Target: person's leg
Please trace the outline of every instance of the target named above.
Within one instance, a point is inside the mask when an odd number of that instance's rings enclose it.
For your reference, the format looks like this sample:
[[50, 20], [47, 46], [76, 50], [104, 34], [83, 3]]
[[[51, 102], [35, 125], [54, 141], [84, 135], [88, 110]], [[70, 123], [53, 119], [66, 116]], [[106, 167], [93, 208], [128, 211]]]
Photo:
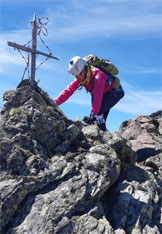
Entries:
[[115, 90], [108, 92], [103, 95], [102, 101], [99, 113], [99, 115], [102, 114], [106, 113], [105, 114], [105, 118], [107, 118], [107, 116], [111, 108], [116, 105], [121, 98], [123, 98], [124, 94], [122, 87], [121, 89], [117, 90]]
[[107, 118], [111, 108], [118, 103], [119, 100], [124, 96], [124, 92], [122, 88], [118, 89], [120, 90], [114, 90], [107, 93], [103, 95], [103, 97], [100, 110], [99, 115], [103, 115], [103, 117], [105, 121], [104, 126], [101, 128], [105, 129], [104, 131], [106, 131], [106, 123]]
[[104, 112], [103, 117], [104, 115], [105, 122], [106, 122], [108, 115], [110, 111], [111, 110], [108, 110]]
[[[110, 110], [124, 95], [124, 93], [122, 89], [122, 88], [118, 90], [114, 90], [107, 93], [103, 95], [102, 101], [99, 114], [98, 115], [96, 118], [98, 127], [102, 130], [105, 131], [106, 131], [106, 120]], [[93, 96], [92, 94], [92, 100], [91, 100], [93, 103]]]

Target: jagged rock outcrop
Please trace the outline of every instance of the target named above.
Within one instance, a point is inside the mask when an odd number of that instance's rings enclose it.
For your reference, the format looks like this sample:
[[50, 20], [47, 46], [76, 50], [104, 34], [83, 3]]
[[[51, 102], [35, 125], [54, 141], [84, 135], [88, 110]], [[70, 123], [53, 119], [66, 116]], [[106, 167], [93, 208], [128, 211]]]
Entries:
[[122, 136], [123, 137], [130, 141], [132, 146], [132, 149], [136, 151], [138, 155], [138, 161], [140, 162], [148, 158], [148, 157], [156, 155], [162, 152], [162, 137], [161, 139], [162, 131], [162, 111], [158, 111], [148, 116], [139, 116], [135, 119], [128, 120], [123, 122], [119, 130], [119, 132]]
[[[162, 233], [162, 160], [162, 111], [158, 111], [148, 116], [139, 116], [135, 119], [133, 119], [123, 122], [119, 130], [120, 135], [129, 141], [133, 150], [136, 152], [138, 156], [136, 166], [131, 171], [122, 174], [109, 190], [105, 194], [103, 198], [104, 202], [105, 210], [107, 217], [111, 222], [117, 233], [121, 233], [125, 231], [128, 233]], [[109, 200], [109, 202], [105, 201]]]
[[23, 81], [16, 90], [8, 91], [4, 93], [4, 107], [1, 111], [0, 116], [0, 216], [0, 234], [18, 233], [45, 234], [52, 233], [89, 233], [93, 234], [97, 233], [115, 233], [121, 231], [136, 230], [137, 225], [142, 234], [151, 229], [156, 233], [160, 233], [159, 217], [160, 213], [160, 186], [161, 180], [159, 168], [154, 169], [143, 165], [135, 165], [137, 156], [135, 151], [131, 147], [131, 143], [127, 139], [117, 132], [110, 133], [101, 131], [94, 125], [86, 125], [81, 120], [70, 121], [51, 100], [49, 96], [37, 86], [32, 90], [27, 81]]

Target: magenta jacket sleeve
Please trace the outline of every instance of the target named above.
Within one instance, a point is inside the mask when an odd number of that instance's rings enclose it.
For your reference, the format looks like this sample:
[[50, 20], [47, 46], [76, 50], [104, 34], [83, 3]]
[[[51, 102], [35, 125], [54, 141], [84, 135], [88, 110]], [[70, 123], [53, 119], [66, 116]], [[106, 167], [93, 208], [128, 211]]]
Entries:
[[97, 69], [95, 73], [94, 71], [95, 83], [94, 88], [91, 94], [93, 95], [93, 100], [91, 108], [91, 112], [95, 114], [98, 114], [100, 110], [102, 99], [104, 92], [105, 85], [105, 81], [107, 78], [106, 74], [99, 70], [97, 72]]
[[54, 99], [54, 102], [58, 105], [60, 105], [66, 101], [75, 91], [78, 87], [79, 85], [79, 81], [76, 79], [74, 80], [60, 93], [58, 97]]

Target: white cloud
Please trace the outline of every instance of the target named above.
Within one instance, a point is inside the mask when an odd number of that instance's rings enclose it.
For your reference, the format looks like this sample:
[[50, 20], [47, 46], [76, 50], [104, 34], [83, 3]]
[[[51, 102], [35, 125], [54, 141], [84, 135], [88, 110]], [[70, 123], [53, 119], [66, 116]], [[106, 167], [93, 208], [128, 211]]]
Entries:
[[[4, 47], [5, 46], [7, 46], [7, 41], [10, 41], [15, 42], [19, 44], [23, 44], [22, 45], [26, 43], [31, 40], [31, 37], [32, 33], [31, 29], [19, 29], [21, 30], [16, 30], [4, 31], [4, 32], [2, 31], [0, 35], [1, 35], [0, 40], [0, 45]], [[26, 22], [25, 23], [26, 25]]]
[[[5, 64], [12, 65], [24, 66], [24, 68], [25, 68], [27, 64], [26, 64], [28, 60], [28, 53], [21, 50], [20, 49], [21, 55], [17, 49], [16, 50], [12, 47], [10, 47], [6, 45], [4, 45], [4, 41], [2, 40], [0, 40], [0, 55], [1, 53], [0, 60], [0, 73], [5, 71], [4, 70], [3, 67]], [[37, 59], [37, 63], [36, 67], [40, 65], [44, 61], [46, 57], [42, 56], [39, 56]], [[53, 69], [54, 66], [49, 64], [50, 63], [46, 64], [44, 63], [42, 67], [46, 69]], [[47, 52], [45, 51], [45, 53], [49, 53]], [[60, 68], [58, 67], [57, 67], [58, 69]], [[7, 40], [6, 43], [7, 45]], [[30, 55], [29, 58], [30, 59]], [[30, 60], [28, 61], [30, 62]]]
[[17, 55], [16, 53], [12, 53], [12, 52], [4, 48], [2, 48], [4, 49], [0, 48], [0, 54], [1, 52], [0, 60], [0, 64], [7, 64], [5, 63], [9, 64], [22, 65], [24, 65], [23, 61], [17, 51]]
[[[152, 37], [160, 36], [161, 26], [160, 24], [161, 14], [157, 9], [161, 5], [157, 0], [152, 1], [148, 0], [149, 4], [148, 5], [146, 0], [137, 1], [120, 0], [116, 1], [108, 0], [93, 1], [93, 3], [85, 1], [76, 1], [74, 0], [69, 2], [65, 2], [60, 6], [58, 1], [55, 8], [53, 10], [53, 6], [47, 10], [49, 21], [47, 28], [49, 32], [49, 36], [45, 40], [48, 45], [49, 39], [53, 43], [57, 42], [58, 43], [71, 42], [79, 40], [84, 40], [90, 38], [96, 39], [98, 37], [106, 38], [113, 37], [124, 37], [137, 38], [142, 36], [151, 38]], [[4, 63], [23, 64], [23, 62], [18, 54], [12, 52], [8, 49], [7, 41], [15, 42], [22, 45], [31, 40], [31, 30], [30, 23], [25, 22], [24, 25], [29, 25], [28, 29], [5, 31], [0, 33], [0, 47], [1, 52], [0, 63]], [[141, 70], [140, 72], [145, 72], [145, 69]], [[149, 72], [151, 73], [154, 71], [150, 69]], [[155, 73], [159, 71], [156, 69]]]
[[[53, 40], [58, 41], [77, 40], [81, 38], [87, 38], [96, 36], [109, 37], [116, 36], [114, 35], [126, 36], [130, 35], [132, 37], [133, 32], [136, 36], [143, 35], [148, 32], [152, 36], [157, 36], [156, 33], [160, 33], [161, 29], [160, 21], [162, 12], [158, 11], [161, 6], [160, 2], [156, 0], [134, 0], [136, 1], [120, 0], [115, 1], [109, 0], [102, 0], [98, 1], [94, 0], [91, 2], [80, 0], [63, 1], [63, 5], [57, 1], [56, 4], [50, 4], [50, 9], [48, 4], [49, 0], [48, 0], [46, 6], [47, 10], [46, 11], [47, 16], [49, 19], [49, 23], [46, 27], [50, 30], [49, 37]], [[16, 43], [21, 43], [31, 39], [31, 34], [30, 25], [27, 21], [23, 25], [29, 25], [28, 29], [23, 29], [16, 31], [5, 32], [5, 33], [1, 35], [1, 39], [5, 39], [18, 42]]]
[[129, 85], [129, 89], [128, 87], [125, 87], [125, 96], [114, 108], [119, 111], [132, 114], [141, 115], [149, 114], [155, 111], [160, 110], [162, 109], [162, 90], [158, 90], [148, 91], [135, 90], [131, 87]]
[[55, 13], [52, 8], [48, 10], [48, 17], [50, 20], [49, 24], [50, 26], [49, 31], [50, 29], [49, 37], [54, 41], [63, 42], [74, 41], [82, 39], [92, 38], [97, 37], [103, 37], [103, 38], [120, 36], [120, 38], [123, 37], [137, 38], [146, 35], [150, 37], [155, 37], [159, 36], [161, 29], [160, 21], [161, 17], [161, 12], [157, 10], [160, 8], [160, 4], [157, 0], [151, 1], [136, 1], [99, 1], [87, 2], [89, 1], [71, 1], [61, 7], [55, 10]]
[[[133, 66], [133, 67], [129, 69], [125, 69], [125, 72], [133, 74], [162, 74], [162, 68], [160, 67], [149, 67], [137, 66]], [[122, 69], [121, 67], [122, 71], [124, 71], [123, 67]]]
[[[24, 60], [22, 58], [18, 51], [19, 50], [14, 50], [14, 48], [7, 45], [7, 41], [10, 41], [15, 42], [22, 45], [29, 41], [29, 31], [27, 30], [18, 30], [16, 31], [11, 31], [3, 33], [0, 34], [0, 55], [1, 53], [0, 60], [0, 66], [2, 66], [5, 64], [9, 64], [18, 65], [22, 66], [22, 65], [26, 64]], [[27, 53], [25, 52], [24, 54], [21, 50], [22, 55], [26, 58], [27, 57]]]
[[54, 41], [61, 42], [75, 41], [83, 39], [98, 37], [106, 38], [117, 37], [120, 35], [120, 37], [140, 38], [145, 35], [151, 37], [149, 38], [159, 36], [160, 34], [161, 27], [159, 23], [160, 17], [157, 15], [140, 16], [128, 17], [127, 16], [121, 17], [110, 18], [106, 15], [101, 17], [103, 18], [92, 16], [94, 17], [84, 17], [87, 18], [83, 20], [79, 19], [75, 20], [75, 17], [73, 20], [75, 24], [68, 25], [68, 24], [61, 27], [56, 26], [51, 29], [49, 34], [51, 39]]

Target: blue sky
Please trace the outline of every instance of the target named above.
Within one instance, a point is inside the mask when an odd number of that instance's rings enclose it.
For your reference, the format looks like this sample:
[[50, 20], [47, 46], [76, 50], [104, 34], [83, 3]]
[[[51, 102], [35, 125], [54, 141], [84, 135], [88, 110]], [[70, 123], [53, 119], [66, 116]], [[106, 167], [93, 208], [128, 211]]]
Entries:
[[[110, 59], [119, 69], [119, 77], [125, 92], [125, 97], [113, 108], [112, 108], [107, 121], [107, 126], [110, 131], [117, 130], [122, 122], [131, 118], [135, 118], [139, 115], [147, 115], [162, 108], [162, 0], [58, 0], [0, 0], [0, 107], [3, 107], [3, 93], [7, 90], [15, 89], [21, 80], [26, 64], [17, 51], [7, 45], [7, 41], [11, 41], [24, 45], [31, 39], [31, 22], [35, 11], [37, 18], [48, 17], [49, 21], [47, 25], [48, 37], [42, 37], [54, 56], [60, 58], [60, 61], [50, 59], [36, 71], [36, 81], [40, 80], [39, 86], [50, 95], [53, 99], [72, 81], [73, 77], [67, 73], [69, 60], [74, 56], [78, 55], [82, 57], [92, 53], [102, 58]], [[65, 103], [60, 106], [61, 110], [72, 120], [79, 116], [81, 118], [90, 113], [90, 95], [83, 89], [77, 92]], [[37, 49], [47, 53], [48, 51], [38, 38]], [[44, 56], [38, 56], [37, 59], [38, 64], [44, 60]], [[27, 53], [22, 53], [26, 57]], [[29, 76], [26, 73], [25, 77]]]

